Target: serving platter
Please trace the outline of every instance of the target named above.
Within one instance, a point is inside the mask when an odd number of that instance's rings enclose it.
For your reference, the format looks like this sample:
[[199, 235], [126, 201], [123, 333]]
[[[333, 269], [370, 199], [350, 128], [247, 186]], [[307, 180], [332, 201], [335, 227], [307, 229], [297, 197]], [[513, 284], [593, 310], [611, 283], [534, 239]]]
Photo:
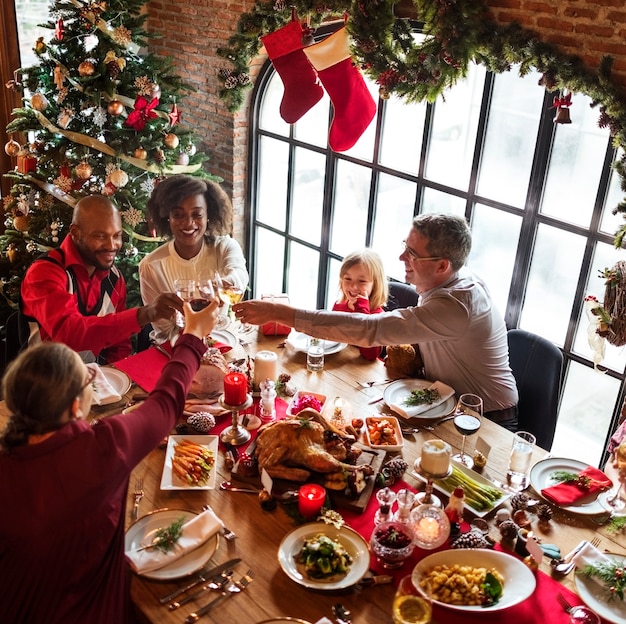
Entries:
[[[585, 463], [577, 460], [566, 458], [549, 458], [537, 462], [531, 469], [529, 476], [530, 484], [539, 496], [543, 497], [541, 490], [559, 483], [551, 477], [552, 473], [559, 471], [578, 473], [590, 466]], [[593, 515], [606, 513], [606, 511], [597, 499], [600, 492], [597, 492], [590, 498], [583, 499], [578, 503], [574, 505], [569, 505], [557, 506], [561, 509], [568, 512], [584, 515]]]
[[520, 603], [532, 595], [536, 586], [536, 580], [532, 571], [520, 559], [503, 552], [486, 549], [453, 549], [434, 553], [424, 558], [417, 564], [412, 573], [412, 582], [422, 595], [429, 597], [426, 591], [420, 587], [420, 581], [434, 566], [443, 565], [452, 566], [457, 564], [489, 569], [495, 568], [504, 578], [502, 598], [496, 603], [488, 606], [478, 605], [453, 605], [433, 599], [433, 603], [452, 610], [466, 612], [479, 612], [484, 614], [495, 611], [502, 611]]
[[[332, 525], [314, 522], [302, 525], [288, 533], [282, 540], [278, 550], [278, 560], [281, 567], [287, 576], [300, 585], [307, 588], [325, 591], [345, 589], [354, 585], [361, 580], [369, 569], [370, 559], [367, 541], [355, 531], [344, 525], [339, 528]], [[318, 533], [323, 533], [332, 540], [340, 543], [351, 557], [352, 561], [347, 574], [338, 579], [329, 581], [325, 580], [310, 579], [299, 570], [295, 558], [302, 548], [306, 539], [314, 538]]]
[[434, 382], [428, 380], [418, 379], [406, 379], [393, 382], [387, 386], [383, 392], [383, 399], [388, 406], [402, 417], [406, 419], [416, 418], [425, 419], [436, 419], [451, 414], [455, 408], [456, 404], [456, 400], [454, 396], [448, 398], [439, 404], [435, 404], [428, 409], [423, 410], [423, 406], [404, 406], [403, 403], [413, 390], [422, 390], [431, 386]]
[[215, 488], [217, 468], [215, 463], [210, 473], [208, 481], [203, 485], [189, 485], [184, 483], [183, 480], [174, 474], [172, 464], [175, 446], [179, 443], [184, 440], [200, 445], [208, 449], [212, 454], [216, 462], [218, 455], [218, 436], [206, 435], [169, 435], [168, 440], [160, 488], [162, 490], [183, 490], [187, 491], [196, 490], [209, 490]]
[[[136, 550], [152, 542], [156, 532], [160, 529], [168, 526], [183, 516], [186, 522], [199, 514], [190, 511], [177, 509], [160, 509], [143, 516], [130, 526], [125, 535], [125, 552]], [[218, 535], [214, 533], [206, 542], [165, 566], [139, 575], [152, 580], [169, 581], [189, 576], [199, 570], [207, 563], [217, 550], [219, 540]]]

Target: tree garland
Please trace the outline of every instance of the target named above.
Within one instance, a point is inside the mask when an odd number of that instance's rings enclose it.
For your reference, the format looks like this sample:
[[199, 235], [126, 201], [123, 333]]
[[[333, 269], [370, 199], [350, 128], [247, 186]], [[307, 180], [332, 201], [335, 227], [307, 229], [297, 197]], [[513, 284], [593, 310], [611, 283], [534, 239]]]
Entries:
[[[599, 109], [598, 126], [609, 129], [615, 147], [621, 147], [625, 153], [613, 164], [621, 179], [621, 190], [626, 193], [626, 98], [623, 90], [610, 81], [613, 57], [604, 57], [597, 72], [590, 71], [578, 57], [565, 54], [515, 23], [503, 27], [492, 20], [484, 0], [412, 0], [425, 38], [416, 38], [410, 20], [395, 18], [393, 0], [295, 0], [288, 5], [285, 0], [273, 0], [269, 2], [258, 1], [250, 13], [241, 14], [236, 33], [229, 39], [228, 47], [219, 49], [218, 54], [233, 64], [234, 70], [221, 69], [219, 75], [222, 85], [220, 94], [231, 112], [238, 110], [244, 101], [244, 90], [250, 86], [249, 65], [261, 48], [260, 36], [276, 30], [291, 20], [293, 7], [301, 19], [314, 29], [322, 23], [346, 13], [350, 16], [346, 26], [353, 39], [352, 49], [353, 57], [367, 75], [379, 84], [381, 97], [386, 98], [392, 93], [411, 102], [434, 101], [459, 80], [465, 77], [471, 63], [479, 63], [495, 74], [510, 71], [515, 64], [521, 77], [534, 68], [542, 74], [539, 84], [550, 91], [563, 90], [587, 94], [592, 100], [591, 106]], [[626, 233], [626, 222], [615, 233], [615, 247], [621, 247]], [[626, 216], [626, 198], [612, 211]]]

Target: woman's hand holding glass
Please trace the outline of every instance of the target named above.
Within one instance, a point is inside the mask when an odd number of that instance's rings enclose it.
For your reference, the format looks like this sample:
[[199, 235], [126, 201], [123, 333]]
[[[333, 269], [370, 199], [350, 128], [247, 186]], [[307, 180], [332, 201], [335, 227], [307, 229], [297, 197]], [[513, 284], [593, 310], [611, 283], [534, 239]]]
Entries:
[[215, 325], [219, 308], [219, 300], [213, 299], [208, 305], [195, 312], [189, 302], [184, 303], [184, 323], [183, 334], [190, 334], [202, 339], [211, 334]]

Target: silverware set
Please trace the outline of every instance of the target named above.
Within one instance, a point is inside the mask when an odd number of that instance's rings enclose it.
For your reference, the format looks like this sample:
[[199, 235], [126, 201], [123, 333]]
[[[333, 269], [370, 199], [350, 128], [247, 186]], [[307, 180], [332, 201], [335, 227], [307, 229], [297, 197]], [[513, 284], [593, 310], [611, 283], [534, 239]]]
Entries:
[[592, 546], [597, 548], [600, 544], [600, 538], [596, 536], [590, 541], [584, 540], [577, 546], [564, 558], [551, 560], [550, 565], [552, 566], [553, 570], [561, 574], [566, 575], [574, 569], [575, 565], [574, 557], [588, 544], [591, 544]]

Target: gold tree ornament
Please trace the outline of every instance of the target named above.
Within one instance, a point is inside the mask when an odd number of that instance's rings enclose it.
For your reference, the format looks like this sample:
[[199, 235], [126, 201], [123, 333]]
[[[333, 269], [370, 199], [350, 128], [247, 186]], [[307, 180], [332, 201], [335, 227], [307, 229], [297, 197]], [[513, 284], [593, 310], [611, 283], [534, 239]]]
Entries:
[[30, 222], [30, 215], [16, 215], [13, 219], [13, 225], [16, 230], [20, 232], [26, 232], [29, 230]]
[[78, 72], [80, 76], [85, 77], [92, 76], [95, 72], [95, 64], [91, 61], [87, 60], [80, 63], [78, 67]]
[[124, 110], [124, 106], [121, 101], [114, 99], [109, 102], [107, 106], [107, 110], [110, 115], [115, 116], [119, 116], [123, 114]]
[[138, 159], [145, 160], [147, 157], [147, 152], [143, 147], [139, 147], [134, 150], [133, 156]]
[[110, 174], [110, 181], [116, 188], [121, 188], [127, 185], [129, 180], [129, 177], [127, 173], [121, 169], [118, 168]]
[[85, 161], [83, 161], [77, 165], [75, 169], [76, 176], [82, 180], [86, 180], [90, 178], [93, 172], [92, 167]]
[[49, 103], [45, 95], [41, 93], [34, 93], [31, 98], [31, 105], [36, 111], [42, 112], [48, 107]]
[[5, 150], [6, 154], [13, 158], [17, 157], [21, 150], [21, 147], [19, 143], [12, 138], [5, 146]]
[[175, 133], [169, 133], [165, 135], [163, 142], [165, 146], [171, 149], [177, 148], [179, 144], [179, 138]]

